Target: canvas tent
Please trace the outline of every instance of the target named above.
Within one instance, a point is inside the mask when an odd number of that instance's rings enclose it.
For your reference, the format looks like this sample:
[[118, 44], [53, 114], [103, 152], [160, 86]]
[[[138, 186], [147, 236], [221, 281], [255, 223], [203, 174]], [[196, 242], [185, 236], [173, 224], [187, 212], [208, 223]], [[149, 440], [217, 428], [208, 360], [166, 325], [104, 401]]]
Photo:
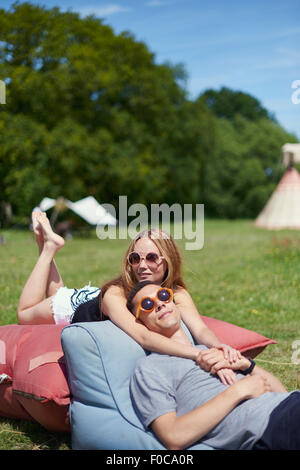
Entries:
[[39, 207], [42, 211], [46, 211], [54, 207], [55, 207], [59, 210], [65, 209], [69, 209], [78, 215], [88, 223], [95, 226], [100, 225], [116, 225], [117, 221], [104, 207], [100, 205], [94, 197], [89, 196], [74, 203], [66, 199], [59, 198], [58, 200], [46, 197], [40, 202]]
[[277, 187], [265, 206], [257, 218], [254, 223], [255, 226], [271, 230], [288, 229], [300, 229], [300, 175], [296, 168], [292, 165], [295, 163], [300, 162], [300, 144], [285, 144], [282, 149], [282, 157], [283, 163], [287, 168]]
[[282, 161], [284, 166], [287, 167], [292, 164], [296, 163], [300, 163], [300, 144], [290, 143], [286, 143], [282, 148]]

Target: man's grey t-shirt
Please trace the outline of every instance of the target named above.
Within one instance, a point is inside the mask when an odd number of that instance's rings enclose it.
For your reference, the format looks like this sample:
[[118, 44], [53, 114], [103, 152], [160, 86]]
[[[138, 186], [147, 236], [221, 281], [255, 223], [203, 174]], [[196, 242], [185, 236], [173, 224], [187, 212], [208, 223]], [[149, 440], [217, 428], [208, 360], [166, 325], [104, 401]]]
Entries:
[[[145, 427], [149, 426], [156, 418], [167, 413], [176, 411], [177, 417], [186, 414], [221, 393], [227, 386], [223, 385], [218, 378], [202, 370], [193, 360], [154, 353], [139, 360], [131, 381], [131, 392], [134, 405]], [[260, 396], [256, 398], [244, 401], [233, 410], [211, 431], [200, 442], [219, 449], [251, 449], [255, 442], [259, 440], [268, 424], [269, 417], [274, 408], [291, 393], [278, 393], [272, 392]], [[207, 349], [203, 346], [196, 346], [203, 349]], [[240, 379], [244, 375], [239, 375]]]

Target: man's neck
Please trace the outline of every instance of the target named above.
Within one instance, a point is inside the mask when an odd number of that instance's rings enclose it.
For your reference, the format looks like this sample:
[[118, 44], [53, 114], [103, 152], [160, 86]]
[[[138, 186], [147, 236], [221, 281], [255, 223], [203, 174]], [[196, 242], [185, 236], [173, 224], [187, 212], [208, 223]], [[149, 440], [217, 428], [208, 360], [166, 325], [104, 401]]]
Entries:
[[173, 333], [173, 334], [169, 336], [169, 338], [175, 341], [185, 344], [191, 344], [191, 342], [185, 332], [181, 326]]

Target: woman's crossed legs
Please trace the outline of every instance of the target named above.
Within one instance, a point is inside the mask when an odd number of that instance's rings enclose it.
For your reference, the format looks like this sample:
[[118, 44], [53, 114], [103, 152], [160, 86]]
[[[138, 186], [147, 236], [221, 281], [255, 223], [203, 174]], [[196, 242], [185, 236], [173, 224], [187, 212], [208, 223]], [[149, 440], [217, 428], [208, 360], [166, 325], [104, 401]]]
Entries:
[[64, 246], [64, 239], [53, 231], [49, 221], [45, 213], [36, 209], [32, 214], [32, 221], [33, 229], [39, 249], [39, 257], [24, 287], [19, 300], [18, 311], [18, 324], [34, 324], [55, 323], [53, 316], [52, 305], [52, 298], [56, 293], [59, 288], [64, 286], [62, 279], [55, 264], [54, 257], [58, 250]]

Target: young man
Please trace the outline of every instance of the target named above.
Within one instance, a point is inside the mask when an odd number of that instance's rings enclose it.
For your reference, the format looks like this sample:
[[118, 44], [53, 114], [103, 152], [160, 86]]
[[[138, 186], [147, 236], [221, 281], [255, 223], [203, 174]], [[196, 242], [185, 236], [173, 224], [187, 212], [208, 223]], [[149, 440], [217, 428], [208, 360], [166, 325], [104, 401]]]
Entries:
[[[300, 449], [300, 392], [272, 392], [273, 387], [252, 360], [244, 358], [230, 365], [225, 359], [221, 350], [208, 350], [203, 346], [199, 346], [201, 369], [193, 360], [153, 353], [139, 361], [131, 380], [131, 392], [135, 407], [145, 427], [149, 426], [166, 447], [173, 450], [186, 448], [198, 441], [219, 449]], [[140, 321], [149, 329], [185, 344], [191, 343], [183, 328], [179, 311], [174, 303], [171, 290], [146, 281], [137, 285], [128, 296], [127, 306], [136, 317]], [[238, 372], [238, 380], [231, 386], [223, 385], [214, 374], [221, 367], [231, 367]], [[270, 383], [274, 380], [275, 388], [280, 389], [280, 382], [270, 374]]]

